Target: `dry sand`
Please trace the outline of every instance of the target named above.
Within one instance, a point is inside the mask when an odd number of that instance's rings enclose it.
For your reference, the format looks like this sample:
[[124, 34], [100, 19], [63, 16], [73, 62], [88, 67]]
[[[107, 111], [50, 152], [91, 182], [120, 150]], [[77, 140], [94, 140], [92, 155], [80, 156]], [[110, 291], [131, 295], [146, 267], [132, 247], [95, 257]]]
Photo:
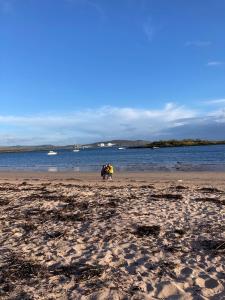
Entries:
[[79, 174], [69, 173], [60, 173], [0, 172], [0, 234], [0, 299], [156, 299], [225, 299], [225, 184], [225, 173], [131, 173], [117, 174], [112, 182], [101, 182], [98, 174], [84, 173]]

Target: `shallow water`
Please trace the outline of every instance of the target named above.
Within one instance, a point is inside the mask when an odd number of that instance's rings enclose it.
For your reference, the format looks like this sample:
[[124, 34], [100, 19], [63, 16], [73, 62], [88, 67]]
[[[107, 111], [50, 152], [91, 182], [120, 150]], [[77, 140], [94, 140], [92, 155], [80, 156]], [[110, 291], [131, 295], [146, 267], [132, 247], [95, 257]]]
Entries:
[[147, 149], [131, 149], [119, 150], [116, 148], [92, 149], [87, 149], [76, 152], [65, 150], [59, 150], [57, 156], [48, 156], [46, 152], [16, 153], [0, 153], [0, 170], [21, 170], [44, 171], [56, 172], [59, 171], [98, 171], [104, 163], [112, 163], [117, 171], [225, 171], [225, 145], [216, 145], [214, 146], [175, 147], [171, 148]]

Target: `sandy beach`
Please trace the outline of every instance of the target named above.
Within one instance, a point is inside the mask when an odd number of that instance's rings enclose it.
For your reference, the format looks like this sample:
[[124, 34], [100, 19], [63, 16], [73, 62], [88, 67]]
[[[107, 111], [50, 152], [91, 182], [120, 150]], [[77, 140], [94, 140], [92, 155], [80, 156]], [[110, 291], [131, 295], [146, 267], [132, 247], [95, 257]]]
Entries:
[[0, 231], [0, 299], [116, 299], [225, 299], [225, 173], [207, 173], [180, 172], [168, 173], [117, 173], [112, 182], [103, 182], [98, 173], [68, 173], [0, 172]]

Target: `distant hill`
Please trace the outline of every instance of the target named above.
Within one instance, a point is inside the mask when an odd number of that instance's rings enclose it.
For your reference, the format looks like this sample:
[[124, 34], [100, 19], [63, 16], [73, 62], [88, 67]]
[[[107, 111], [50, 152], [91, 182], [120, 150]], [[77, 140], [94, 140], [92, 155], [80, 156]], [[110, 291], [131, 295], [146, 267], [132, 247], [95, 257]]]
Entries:
[[150, 141], [140, 140], [111, 140], [107, 141], [102, 141], [94, 143], [84, 145], [86, 146], [97, 147], [98, 147], [99, 144], [105, 144], [103, 145], [107, 146], [107, 144], [112, 144], [116, 146], [123, 147], [132, 147], [145, 146], [150, 143]]
[[186, 139], [182, 140], [165, 140], [155, 141], [142, 146], [134, 147], [130, 147], [133, 148], [149, 148], [160, 147], [158, 148], [167, 147], [175, 147], [194, 146], [213, 145], [225, 144], [225, 141], [213, 141], [197, 139]]
[[45, 145], [42, 145], [38, 146], [5, 146], [0, 147], [0, 153], [4, 153], [27, 152], [44, 151], [56, 150], [63, 149], [73, 149], [74, 146], [73, 145], [63, 146]]
[[[225, 144], [225, 141], [214, 141], [195, 139], [185, 139], [183, 140], [164, 140], [149, 142], [151, 141], [139, 140], [117, 140], [103, 141], [89, 144], [77, 145], [79, 147], [86, 147], [95, 148], [99, 147], [99, 144], [104, 144], [107, 148], [107, 144], [112, 145], [113, 143], [113, 147], [123, 147], [139, 149], [144, 148], [152, 148], [157, 147], [161, 148], [166, 147], [174, 147], [193, 146], [210, 145], [214, 145]], [[31, 152], [38, 151], [63, 150], [70, 150], [74, 149], [74, 145], [58, 146], [51, 145], [29, 146], [22, 146], [18, 145], [16, 146], [4, 147], [0, 147], [0, 153]]]

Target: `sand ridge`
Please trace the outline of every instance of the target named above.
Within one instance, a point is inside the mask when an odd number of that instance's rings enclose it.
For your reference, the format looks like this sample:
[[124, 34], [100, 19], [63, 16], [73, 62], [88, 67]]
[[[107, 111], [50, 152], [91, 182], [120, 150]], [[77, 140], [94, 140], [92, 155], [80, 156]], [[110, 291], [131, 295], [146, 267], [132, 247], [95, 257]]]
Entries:
[[225, 299], [225, 212], [224, 208], [225, 194], [223, 187], [217, 185], [186, 183], [181, 181], [155, 182], [128, 180], [124, 182], [110, 182], [54, 181], [28, 180], [7, 181], [0, 183], [1, 234], [0, 241], [0, 299], [173, 299]]

